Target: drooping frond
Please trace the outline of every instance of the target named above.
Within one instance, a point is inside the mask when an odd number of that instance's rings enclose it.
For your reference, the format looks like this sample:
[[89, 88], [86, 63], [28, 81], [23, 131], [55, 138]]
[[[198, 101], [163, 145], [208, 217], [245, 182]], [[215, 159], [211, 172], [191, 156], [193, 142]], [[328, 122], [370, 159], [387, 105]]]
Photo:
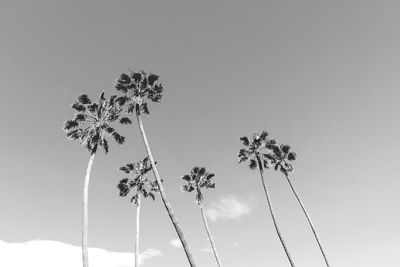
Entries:
[[257, 161], [255, 159], [251, 159], [249, 162], [249, 168], [253, 170], [257, 168]]
[[125, 137], [121, 136], [121, 135], [114, 131], [112, 134], [113, 137], [116, 142], [121, 145], [122, 144], [124, 143], [125, 139]]

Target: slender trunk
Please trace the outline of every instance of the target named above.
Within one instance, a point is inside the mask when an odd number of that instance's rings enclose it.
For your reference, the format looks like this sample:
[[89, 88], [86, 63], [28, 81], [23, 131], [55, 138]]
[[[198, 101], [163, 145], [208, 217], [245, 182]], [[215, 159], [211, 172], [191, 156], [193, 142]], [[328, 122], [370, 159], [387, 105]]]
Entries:
[[165, 193], [159, 174], [152, 155], [147, 138], [142, 122], [138, 105], [136, 105], [136, 114], [139, 127], [143, 140], [148, 156], [150, 160], [154, 175], [157, 181], [159, 188], [161, 197], [170, 218], [174, 226], [180, 240], [182, 244], [188, 260], [191, 267], [195, 267], [196, 265], [194, 261], [187, 242], [181, 229], [174, 213]]
[[278, 236], [286, 254], [289, 261], [292, 267], [294, 267], [295, 266], [293, 261], [287, 248], [284, 240], [281, 234], [278, 226], [277, 221], [274, 214], [272, 203], [271, 203], [269, 194], [265, 181], [263, 173], [263, 170], [262, 163], [259, 157], [257, 155], [257, 159], [260, 173], [263, 186], [265, 192], [270, 213], [276, 230]]
[[294, 188], [287, 174], [285, 175], [288, 182], [302, 209], [304, 214], [306, 217], [311, 228], [315, 238], [318, 244], [327, 266], [328, 267], [330, 266], [326, 255], [324, 251], [321, 243], [319, 239], [315, 228], [308, 213], [305, 208], [300, 198]]
[[139, 244], [140, 218], [140, 211], [141, 197], [142, 196], [138, 195], [136, 213], [136, 232], [135, 249], [135, 267], [138, 267], [139, 265]]
[[90, 175], [93, 163], [95, 156], [95, 152], [92, 152], [88, 164], [85, 178], [84, 182], [83, 197], [83, 210], [82, 231], [82, 255], [83, 267], [87, 267], [89, 266], [88, 255], [88, 199], [89, 183]]
[[216, 260], [219, 267], [222, 267], [222, 265], [219, 259], [219, 257], [214, 244], [213, 239], [210, 233], [206, 219], [203, 209], [202, 205], [200, 202], [199, 205], [201, 212], [202, 217], [204, 225], [206, 229], [207, 234], [210, 241], [211, 246]]

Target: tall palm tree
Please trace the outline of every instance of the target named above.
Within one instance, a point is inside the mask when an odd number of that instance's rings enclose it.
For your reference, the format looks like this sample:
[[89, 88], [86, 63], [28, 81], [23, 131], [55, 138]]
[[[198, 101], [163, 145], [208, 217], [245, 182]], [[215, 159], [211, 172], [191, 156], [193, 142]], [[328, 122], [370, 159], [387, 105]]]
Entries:
[[283, 145], [279, 146], [275, 146], [273, 149], [275, 161], [275, 170], [279, 170], [285, 175], [286, 179], [300, 206], [304, 214], [305, 215], [314, 235], [326, 264], [327, 267], [330, 266], [325, 252], [320, 241], [316, 230], [306, 209], [294, 187], [290, 179], [289, 180], [289, 175], [293, 172], [293, 168], [290, 162], [296, 160], [297, 156], [295, 152], [290, 151], [291, 147], [288, 145]]
[[132, 189], [134, 190], [133, 195], [131, 198], [131, 202], [135, 203], [137, 207], [136, 210], [136, 229], [135, 252], [135, 267], [139, 267], [139, 244], [140, 222], [140, 217], [141, 199], [142, 197], [146, 198], [149, 197], [155, 200], [155, 196], [154, 192], [159, 192], [157, 182], [158, 181], [150, 180], [145, 176], [152, 168], [148, 156], [142, 160], [138, 162], [134, 163], [130, 163], [124, 166], [119, 169], [127, 174], [132, 173], [133, 178], [128, 177], [121, 179], [118, 185], [119, 193], [120, 197], [125, 197], [129, 194]]
[[238, 156], [239, 158], [239, 163], [249, 161], [249, 165], [250, 169], [254, 170], [258, 167], [260, 174], [268, 205], [271, 216], [278, 236], [286, 254], [291, 266], [295, 266], [291, 256], [287, 248], [278, 226], [277, 219], [276, 219], [268, 190], [264, 177], [264, 168], [269, 168], [274, 159], [274, 158], [270, 151], [276, 144], [278, 142], [274, 139], [269, 139], [267, 131], [264, 131], [260, 134], [254, 134], [251, 141], [245, 136], [240, 138], [245, 148], [240, 149]]
[[203, 188], [207, 189], [211, 188], [211, 189], [215, 188], [215, 183], [211, 180], [215, 175], [211, 173], [207, 172], [205, 168], [194, 167], [191, 171], [191, 173], [183, 176], [182, 179], [187, 183], [181, 187], [184, 192], [190, 192], [195, 191], [196, 193], [195, 199], [200, 209], [203, 221], [214, 255], [216, 260], [219, 267], [222, 267], [218, 254], [211, 235], [203, 209], [202, 204], [204, 198], [201, 189]]
[[109, 147], [106, 137], [111, 135], [118, 144], [123, 144], [126, 139], [113, 129], [109, 124], [120, 118], [119, 117], [122, 109], [116, 101], [117, 96], [112, 96], [106, 100], [103, 92], [97, 102], [92, 102], [86, 94], [79, 95], [77, 101], [70, 106], [76, 111], [74, 119], [66, 121], [63, 128], [67, 136], [71, 140], [78, 140], [89, 151], [90, 155], [89, 161], [84, 182], [83, 193], [83, 203], [82, 238], [82, 253], [83, 267], [89, 267], [88, 258], [88, 201], [89, 179], [93, 163], [98, 147], [102, 147], [107, 154]]
[[[191, 267], [196, 266], [192, 254], [176, 217], [168, 200], [161, 182], [161, 179], [154, 161], [141, 117], [142, 114], [150, 114], [146, 100], [150, 100], [154, 102], [160, 102], [162, 96], [163, 86], [159, 83], [157, 83], [159, 76], [152, 73], [148, 74], [148, 73], [144, 71], [139, 72], [132, 72], [129, 74], [123, 73], [117, 81], [115, 87], [119, 91], [124, 95], [118, 98], [118, 102], [122, 105], [127, 104], [127, 110], [129, 114], [135, 112], [140, 132], [152, 167], [153, 172], [159, 186], [161, 198], [182, 244], [190, 265]], [[131, 123], [130, 119], [125, 119], [120, 121], [123, 123]]]

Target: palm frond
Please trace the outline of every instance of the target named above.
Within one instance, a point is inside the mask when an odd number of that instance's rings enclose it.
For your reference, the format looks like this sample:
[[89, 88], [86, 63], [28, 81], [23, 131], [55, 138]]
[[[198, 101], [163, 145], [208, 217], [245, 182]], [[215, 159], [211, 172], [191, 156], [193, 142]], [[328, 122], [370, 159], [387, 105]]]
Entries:
[[133, 72], [132, 77], [135, 83], [139, 83], [142, 79], [142, 73], [138, 72], [135, 73], [134, 74]]
[[151, 73], [150, 73], [148, 77], [148, 84], [151, 86], [153, 86], [156, 81], [158, 80], [159, 76], [155, 74]]
[[80, 122], [84, 122], [86, 119], [86, 117], [84, 113], [79, 112], [77, 113], [76, 114], [74, 120], [79, 123]]
[[85, 106], [81, 104], [78, 102], [74, 102], [71, 106], [73, 109], [79, 112], [84, 112], [86, 110]]
[[242, 137], [240, 137], [241, 142], [242, 140], [243, 145], [248, 146], [249, 146], [250, 143], [248, 137], [244, 136]]
[[114, 131], [112, 134], [113, 137], [116, 142], [116, 143], [120, 144], [120, 145], [124, 143], [125, 139], [125, 137], [121, 136], [121, 135]]
[[132, 114], [135, 109], [135, 104], [133, 103], [129, 103], [127, 111], [130, 115], [131, 112]]
[[188, 182], [191, 181], [191, 176], [189, 175], [185, 175], [181, 178], [184, 180]]
[[288, 153], [291, 147], [288, 145], [281, 145], [280, 147], [281, 151], [285, 153], [286, 155]]
[[109, 150], [108, 141], [106, 139], [102, 139], [102, 146], [106, 154], [107, 154]]
[[118, 185], [117, 186], [118, 190], [119, 188], [119, 195], [122, 197], [126, 197], [129, 193], [130, 189], [131, 189], [128, 182], [130, 180], [127, 178], [123, 178], [125, 179], [121, 179]]
[[289, 152], [287, 157], [289, 161], [292, 161], [297, 159], [297, 154], [294, 152]]
[[122, 117], [119, 121], [120, 123], [125, 125], [128, 124], [132, 124], [132, 121], [127, 117]]
[[266, 140], [267, 136], [269, 135], [267, 131], [263, 130], [260, 136], [260, 139], [265, 140]]
[[67, 120], [64, 125], [63, 130], [66, 132], [74, 129], [79, 126], [79, 123], [75, 120]]
[[99, 105], [97, 103], [93, 103], [87, 106], [87, 107], [90, 112], [95, 113], [98, 109]]
[[89, 98], [87, 94], [82, 94], [78, 96], [78, 101], [83, 105], [91, 104], [91, 100]]
[[249, 163], [250, 170], [251, 169], [253, 170], [257, 168], [257, 164], [256, 160], [252, 159], [251, 159]]

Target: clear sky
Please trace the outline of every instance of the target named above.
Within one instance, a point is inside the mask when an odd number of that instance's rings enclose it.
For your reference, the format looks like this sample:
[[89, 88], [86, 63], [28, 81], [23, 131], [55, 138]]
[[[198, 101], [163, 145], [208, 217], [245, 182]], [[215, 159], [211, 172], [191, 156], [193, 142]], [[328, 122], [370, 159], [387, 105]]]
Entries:
[[[0, 3], [0, 137], [0, 254], [9, 255], [13, 251], [20, 255], [24, 244], [36, 248], [69, 246], [78, 259], [81, 234], [81, 205], [83, 180], [89, 155], [79, 144], [67, 141], [62, 129], [64, 121], [74, 116], [70, 106], [78, 94], [86, 93], [93, 99], [104, 90], [107, 95], [114, 94], [113, 83], [122, 71], [145, 69], [158, 74], [165, 88], [162, 104], [150, 104], [151, 115], [143, 119], [148, 137], [170, 200], [199, 266], [216, 266], [212, 254], [208, 252], [206, 235], [194, 197], [180, 192], [181, 176], [198, 164], [215, 173], [216, 190], [205, 193], [205, 208], [212, 209], [209, 224], [223, 264], [230, 267], [289, 266], [273, 227], [258, 173], [238, 164], [236, 156], [240, 146], [239, 137], [266, 129], [281, 142], [290, 144], [299, 156], [294, 166], [293, 182], [309, 211], [333, 266], [350, 267], [400, 266], [399, 162], [400, 132], [400, 5], [398, 1], [277, 1], [4, 1]], [[99, 154], [94, 161], [89, 196], [89, 246], [119, 258], [134, 250], [135, 224], [135, 207], [117, 194], [116, 183], [124, 175], [117, 169], [128, 162], [141, 160], [146, 154], [136, 125], [119, 129], [128, 139], [123, 147], [112, 144], [109, 155]], [[324, 264], [316, 243], [295, 199], [282, 175], [270, 170], [266, 174], [282, 232], [298, 266], [319, 267]], [[142, 216], [141, 250], [149, 252], [142, 266], [188, 266], [182, 249], [172, 245], [177, 236], [159, 197], [154, 203], [150, 200], [143, 202]], [[57, 260], [65, 263], [67, 249], [60, 249]]]

